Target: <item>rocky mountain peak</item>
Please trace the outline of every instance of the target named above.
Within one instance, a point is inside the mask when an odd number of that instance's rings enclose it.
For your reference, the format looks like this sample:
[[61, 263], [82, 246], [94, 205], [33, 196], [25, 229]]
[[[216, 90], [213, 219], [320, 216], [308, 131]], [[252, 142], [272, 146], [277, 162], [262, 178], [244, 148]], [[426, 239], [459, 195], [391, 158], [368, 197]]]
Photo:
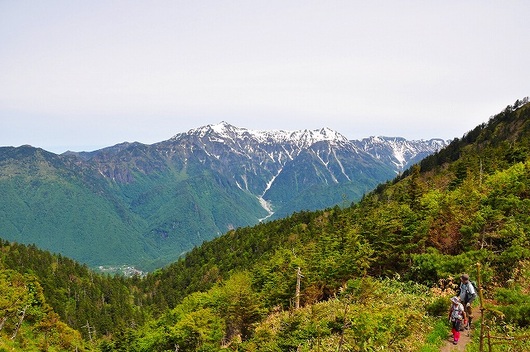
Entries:
[[[372, 137], [359, 141], [350, 141], [343, 135], [327, 127], [292, 131], [277, 130], [263, 131], [246, 129], [222, 122], [204, 126], [176, 135], [171, 139], [150, 145], [126, 142], [91, 152], [52, 154], [32, 147], [0, 148], [0, 173], [12, 175], [14, 170], [39, 182], [31, 182], [31, 187], [49, 182], [41, 189], [56, 192], [60, 201], [50, 203], [46, 211], [66, 219], [63, 225], [70, 233], [70, 248], [78, 248], [79, 232], [85, 240], [84, 250], [69, 253], [92, 263], [113, 257], [105, 246], [89, 252], [85, 248], [92, 248], [95, 236], [100, 235], [93, 229], [114, 229], [120, 244], [130, 240], [134, 257], [154, 255], [173, 259], [194, 246], [236, 227], [253, 225], [261, 221], [287, 216], [297, 211], [323, 209], [339, 204], [356, 201], [379, 184], [392, 178], [414, 162], [439, 149], [441, 140], [421, 141], [408, 141], [403, 138], [383, 137]], [[17, 206], [29, 202], [26, 198], [3, 209], [12, 208], [14, 216], [41, 212], [44, 202], [33, 203], [30, 208]], [[81, 229], [71, 227], [71, 218], [63, 215], [69, 212], [63, 209], [91, 209], [87, 212], [77, 212], [75, 224], [85, 222], [90, 225]], [[46, 238], [52, 238], [57, 232], [55, 226], [45, 229]], [[42, 237], [43, 231], [38, 223], [35, 241]], [[57, 246], [62, 248], [64, 240], [56, 238]], [[122, 256], [119, 260], [130, 261], [129, 254]], [[65, 204], [56, 213], [56, 204]], [[34, 194], [33, 190], [21, 194]]]
[[302, 148], [306, 148], [318, 142], [325, 141], [336, 143], [347, 143], [348, 139], [338, 132], [326, 127], [312, 130], [307, 129], [294, 131], [276, 130], [253, 130], [234, 126], [224, 121], [217, 124], [212, 124], [192, 129], [185, 133], [180, 133], [174, 136], [171, 140], [176, 140], [188, 136], [195, 136], [202, 139], [208, 138], [221, 141], [222, 140], [251, 140], [257, 143], [292, 144]]
[[361, 140], [352, 141], [358, 148], [368, 153], [377, 159], [395, 165], [396, 172], [400, 172], [429, 155], [439, 150], [450, 142], [442, 139], [418, 140], [408, 140], [402, 137], [372, 136]]

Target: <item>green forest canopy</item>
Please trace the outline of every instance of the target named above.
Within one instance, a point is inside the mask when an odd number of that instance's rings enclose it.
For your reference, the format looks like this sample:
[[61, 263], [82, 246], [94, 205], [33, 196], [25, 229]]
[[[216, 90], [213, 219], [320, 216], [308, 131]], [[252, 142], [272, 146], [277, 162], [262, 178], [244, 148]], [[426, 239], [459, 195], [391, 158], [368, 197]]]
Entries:
[[[284, 351], [289, 350], [373, 350], [387, 346], [400, 350], [426, 350], [444, 337], [443, 324], [437, 319], [448, 307], [448, 296], [454, 293], [455, 277], [465, 270], [476, 278], [476, 263], [481, 262], [486, 297], [497, 302], [489, 311], [497, 333], [528, 334], [530, 306], [530, 107], [526, 99], [517, 102], [439, 152], [427, 158], [395, 180], [382, 185], [351, 207], [297, 213], [287, 218], [232, 231], [191, 251], [186, 257], [144, 278], [136, 277], [129, 279], [96, 274], [71, 260], [41, 251], [34, 247], [2, 242], [0, 267], [5, 278], [20, 275], [23, 285], [4, 301], [6, 325], [0, 332], [5, 337], [16, 330], [16, 313], [23, 307], [16, 305], [34, 292], [40, 292], [38, 302], [48, 313], [37, 313], [19, 329], [27, 344], [54, 346], [56, 350], [85, 349], [107, 351], [160, 351], [189, 350], [212, 351], [228, 349]], [[71, 329], [71, 344], [65, 347], [50, 340], [40, 327], [52, 311], [57, 314], [56, 324]], [[301, 309], [292, 310], [298, 267], [303, 273], [300, 287]], [[17, 338], [5, 346], [19, 348], [22, 343]], [[7, 285], [10, 279], [4, 279], [0, 284]], [[521, 348], [530, 348], [521, 340]], [[80, 342], [75, 333], [85, 337]], [[61, 329], [52, 323], [55, 332]], [[415, 339], [408, 338], [414, 331]], [[96, 330], [92, 335], [89, 326]]]

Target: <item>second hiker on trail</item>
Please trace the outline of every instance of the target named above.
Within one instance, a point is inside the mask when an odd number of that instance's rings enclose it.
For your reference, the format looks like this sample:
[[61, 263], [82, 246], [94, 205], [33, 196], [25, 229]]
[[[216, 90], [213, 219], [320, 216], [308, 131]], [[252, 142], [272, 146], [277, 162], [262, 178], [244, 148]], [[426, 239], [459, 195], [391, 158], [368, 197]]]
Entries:
[[464, 307], [468, 317], [468, 324], [470, 325], [464, 324], [463, 328], [471, 327], [472, 317], [472, 310], [471, 305], [474, 300], [477, 296], [475, 288], [471, 282], [468, 274], [462, 274], [460, 278], [461, 282], [459, 289], [459, 297], [460, 301]]
[[453, 344], [457, 344], [459, 340], [460, 336], [460, 330], [461, 326], [467, 323], [466, 313], [463, 306], [460, 302], [459, 296], [455, 296], [451, 298], [452, 305], [449, 314], [449, 320], [451, 324], [452, 328], [453, 340]]

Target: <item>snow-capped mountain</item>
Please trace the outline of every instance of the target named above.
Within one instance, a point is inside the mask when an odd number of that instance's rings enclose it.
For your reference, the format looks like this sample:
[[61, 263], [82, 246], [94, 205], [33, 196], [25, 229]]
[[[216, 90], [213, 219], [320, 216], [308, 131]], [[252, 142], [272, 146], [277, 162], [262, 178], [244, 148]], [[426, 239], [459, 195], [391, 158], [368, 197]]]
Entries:
[[201, 138], [209, 136], [214, 136], [218, 137], [222, 140], [251, 140], [256, 143], [260, 143], [269, 144], [273, 143], [278, 144], [293, 143], [297, 144], [300, 148], [305, 148], [317, 142], [323, 141], [338, 142], [348, 142], [348, 139], [339, 133], [328, 128], [324, 128], [316, 130], [301, 130], [295, 131], [273, 130], [260, 131], [237, 127], [231, 125], [224, 121], [217, 124], [205, 126], [190, 130], [186, 133], [180, 133], [171, 138], [176, 141], [181, 137], [187, 135], [195, 135]]
[[[416, 140], [410, 140], [400, 137], [373, 136], [359, 140], [349, 140], [339, 132], [326, 128], [311, 130], [287, 131], [281, 130], [259, 131], [236, 127], [224, 122], [218, 124], [203, 126], [175, 136], [170, 140], [176, 141], [191, 136], [195, 136], [200, 139], [206, 151], [215, 143], [220, 143], [231, 146], [233, 152], [242, 153], [249, 158], [262, 157], [278, 163], [283, 166], [287, 160], [291, 160], [302, 151], [320, 142], [326, 142], [336, 148], [348, 148], [355, 153], [366, 153], [394, 169], [397, 173], [401, 172], [422, 159], [446, 146], [449, 142], [442, 139]], [[219, 159], [223, 155], [214, 155]], [[282, 146], [279, 149], [274, 147]]]
[[[340, 201], [339, 194], [332, 192], [328, 195], [315, 197], [314, 192], [315, 188], [338, 188], [350, 187], [349, 191], [342, 190], [341, 198], [346, 194], [351, 202], [357, 199], [378, 183], [390, 179], [413, 163], [436, 151], [446, 143], [442, 140], [433, 139], [428, 141], [408, 141], [403, 138], [372, 137], [357, 141], [349, 141], [345, 136], [328, 128], [313, 130], [285, 131], [259, 131], [233, 126], [223, 121], [218, 124], [204, 126], [176, 135], [164, 144], [170, 144], [172, 148], [179, 147], [186, 163], [192, 160], [196, 160], [230, 178], [238, 188], [255, 196], [270, 216], [276, 211], [281, 215], [303, 209], [315, 209], [333, 205]], [[322, 202], [322, 197], [330, 199]]]
[[[321, 209], [356, 201], [379, 184], [393, 178], [412, 162], [439, 149], [445, 143], [440, 140], [410, 141], [400, 138], [373, 137], [358, 141], [349, 141], [345, 136], [328, 128], [293, 131], [254, 131], [222, 122], [177, 134], [168, 140], [149, 145], [138, 143], [123, 143], [91, 152], [55, 154], [31, 147], [0, 149], [0, 172], [4, 167], [10, 175], [16, 170], [28, 180], [27, 190], [13, 193], [11, 198], [19, 200], [2, 208], [12, 210], [14, 214], [29, 214], [21, 218], [32, 220], [34, 213], [48, 214], [45, 219], [55, 219], [48, 225], [42, 224], [43, 218], [36, 219], [34, 224], [24, 224], [21, 229], [37, 229], [32, 233], [16, 230], [10, 240], [33, 243], [54, 251], [67, 248], [73, 251], [64, 253], [83, 262], [96, 265], [117, 264], [132, 264], [131, 257], [147, 262], [158, 259], [158, 265], [164, 265], [199, 244], [237, 227], [254, 225], [260, 221], [285, 216], [297, 211]], [[37, 202], [32, 198], [21, 198], [35, 193], [31, 186], [51, 190], [42, 193], [54, 201]], [[17, 183], [13, 189], [27, 186]], [[109, 241], [116, 243], [115, 247], [108, 246]]]
[[410, 140], [400, 137], [379, 137], [373, 136], [371, 137], [352, 141], [357, 147], [388, 165], [393, 165], [396, 172], [400, 173], [412, 165], [418, 162], [427, 156], [436, 152], [446, 146], [449, 142], [442, 139], [418, 140]]
[[[333, 170], [333, 164], [342, 165], [336, 151], [343, 150], [356, 156], [360, 153], [355, 146], [339, 133], [327, 128], [316, 130], [284, 131], [255, 131], [233, 126], [225, 122], [214, 125], [210, 125], [191, 130], [174, 136], [170, 141], [173, 145], [187, 146], [187, 161], [192, 153], [206, 164], [208, 157], [222, 168], [236, 181], [239, 188], [261, 197], [277, 184], [276, 180], [281, 174], [282, 178], [292, 165], [296, 165], [307, 152], [312, 154], [320, 171], [322, 181], [326, 183], [340, 183], [342, 179], [349, 180], [351, 169], [339, 166], [338, 170]], [[362, 152], [364, 158], [369, 156]], [[287, 165], [288, 169], [284, 170]]]

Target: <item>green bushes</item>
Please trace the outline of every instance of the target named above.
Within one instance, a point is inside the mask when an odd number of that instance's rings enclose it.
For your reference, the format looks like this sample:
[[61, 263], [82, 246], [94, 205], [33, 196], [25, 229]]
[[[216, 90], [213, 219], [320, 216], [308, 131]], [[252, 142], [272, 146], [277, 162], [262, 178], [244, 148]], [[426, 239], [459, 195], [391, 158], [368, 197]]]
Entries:
[[[494, 254], [486, 250], [471, 251], [457, 255], [446, 255], [442, 254], [434, 248], [429, 248], [424, 254], [412, 254], [412, 261], [413, 264], [410, 272], [410, 276], [419, 282], [423, 283], [430, 286], [436, 285], [440, 279], [457, 278], [461, 273], [465, 272], [469, 273], [472, 277], [476, 277], [476, 262], [487, 263], [493, 260]], [[488, 265], [484, 265], [481, 272], [482, 277], [484, 282], [490, 282], [494, 273], [492, 268]]]
[[299, 310], [276, 313], [257, 326], [255, 336], [243, 344], [244, 350], [258, 351], [260, 346], [272, 351], [298, 350], [305, 351], [336, 351], [339, 347], [346, 351], [368, 351], [389, 348], [395, 350], [417, 350], [423, 343], [432, 322], [424, 313], [424, 303], [430, 302], [433, 298], [426, 287], [394, 280], [376, 280], [369, 278], [350, 280], [339, 295], [333, 299], [306, 307]]
[[521, 287], [517, 287], [512, 289], [504, 288], [500, 288], [496, 290], [495, 297], [500, 305], [496, 307], [497, 310], [503, 313], [502, 319], [507, 323], [520, 327], [530, 327], [530, 295], [523, 293]]
[[448, 297], [436, 297], [431, 303], [426, 306], [426, 312], [431, 316], [435, 317], [446, 316], [448, 311], [448, 307], [450, 307], [451, 303]]

